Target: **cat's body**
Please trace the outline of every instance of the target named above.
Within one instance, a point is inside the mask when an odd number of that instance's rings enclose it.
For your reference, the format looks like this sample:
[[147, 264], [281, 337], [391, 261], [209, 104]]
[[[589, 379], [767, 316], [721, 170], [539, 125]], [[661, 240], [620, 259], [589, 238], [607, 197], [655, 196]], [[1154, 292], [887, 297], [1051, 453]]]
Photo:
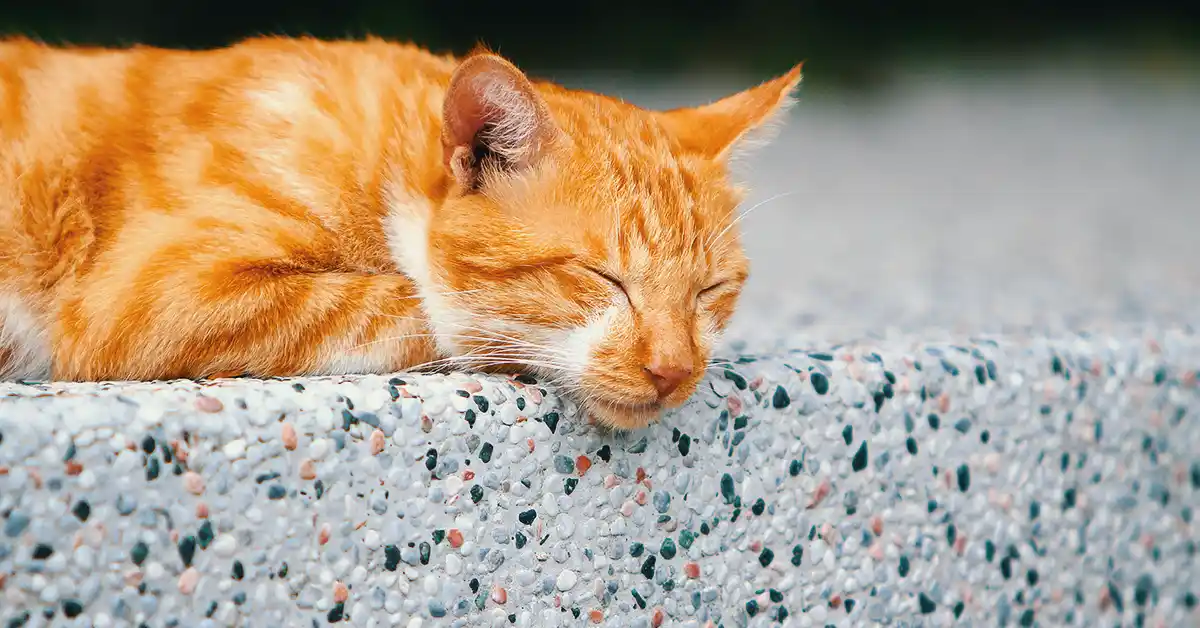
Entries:
[[687, 396], [704, 370], [712, 339], [729, 316], [747, 268], [732, 225], [738, 193], [724, 180], [727, 149], [781, 106], [799, 78], [799, 71], [702, 109], [650, 113], [599, 95], [529, 81], [509, 63], [486, 53], [462, 61], [383, 41], [340, 42], [264, 37], [215, 51], [59, 49], [21, 40], [0, 43], [0, 378], [113, 379], [201, 378], [237, 373], [260, 376], [397, 371], [424, 364], [533, 370], [566, 386], [603, 422], [624, 427], [639, 426]]

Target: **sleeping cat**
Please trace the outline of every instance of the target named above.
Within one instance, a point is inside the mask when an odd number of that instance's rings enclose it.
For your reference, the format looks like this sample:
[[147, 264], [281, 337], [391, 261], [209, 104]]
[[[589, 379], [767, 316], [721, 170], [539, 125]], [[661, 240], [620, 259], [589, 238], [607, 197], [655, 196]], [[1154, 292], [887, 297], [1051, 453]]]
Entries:
[[25, 40], [0, 42], [0, 379], [125, 380], [383, 372], [440, 367], [533, 372], [571, 394], [598, 422], [619, 428], [640, 428], [688, 398], [705, 372], [711, 347], [730, 317], [749, 269], [735, 226], [740, 193], [726, 171], [732, 152], [785, 108], [800, 78], [800, 69], [705, 106], [652, 112], [606, 96], [531, 80], [505, 59], [483, 50], [458, 59], [376, 39], [336, 42], [291, 38], [256, 38], [213, 51], [57, 48]]

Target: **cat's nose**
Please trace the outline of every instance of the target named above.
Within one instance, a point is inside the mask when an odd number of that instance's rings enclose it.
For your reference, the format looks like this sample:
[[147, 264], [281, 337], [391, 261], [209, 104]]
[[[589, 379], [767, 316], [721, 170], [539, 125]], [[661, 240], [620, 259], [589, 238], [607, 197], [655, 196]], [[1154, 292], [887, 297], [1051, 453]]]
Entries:
[[678, 389], [681, 384], [691, 376], [693, 372], [691, 367], [677, 364], [655, 362], [644, 368], [658, 392], [660, 398], [665, 398]]

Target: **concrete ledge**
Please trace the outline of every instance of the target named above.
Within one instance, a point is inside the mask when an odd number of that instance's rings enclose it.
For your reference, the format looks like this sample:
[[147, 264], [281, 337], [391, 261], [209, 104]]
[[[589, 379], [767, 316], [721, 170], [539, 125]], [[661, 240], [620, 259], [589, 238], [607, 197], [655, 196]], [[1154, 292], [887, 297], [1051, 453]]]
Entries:
[[973, 341], [950, 347], [895, 339], [767, 356], [734, 356], [734, 369], [716, 368], [690, 405], [640, 433], [608, 434], [582, 423], [572, 405], [537, 383], [494, 377], [410, 375], [200, 383], [0, 385], [0, 621], [9, 626], [305, 626], [344, 622], [362, 626], [751, 625], [1111, 625], [1182, 626], [1196, 624], [1200, 574], [1195, 557], [1200, 483], [1200, 341], [1181, 332], [1141, 338]]

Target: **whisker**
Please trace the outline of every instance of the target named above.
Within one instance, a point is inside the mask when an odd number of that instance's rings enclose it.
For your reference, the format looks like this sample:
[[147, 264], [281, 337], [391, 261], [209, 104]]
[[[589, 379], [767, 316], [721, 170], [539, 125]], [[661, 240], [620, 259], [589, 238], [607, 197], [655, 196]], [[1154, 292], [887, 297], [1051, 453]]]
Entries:
[[705, 248], [711, 248], [712, 245], [735, 226], [739, 224], [743, 219], [753, 211], [771, 202], [798, 193], [795, 191], [789, 191], [775, 195], [757, 203], [741, 213], [720, 232], [714, 237], [709, 239], [706, 243]]

